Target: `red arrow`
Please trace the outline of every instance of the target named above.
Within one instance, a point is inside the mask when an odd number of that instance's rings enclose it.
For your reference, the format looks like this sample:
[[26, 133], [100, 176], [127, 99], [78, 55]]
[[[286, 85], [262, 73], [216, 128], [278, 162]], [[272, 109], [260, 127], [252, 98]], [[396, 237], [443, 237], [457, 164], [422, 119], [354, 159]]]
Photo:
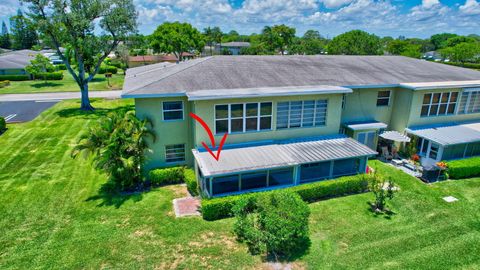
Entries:
[[[190, 116], [200, 123], [203, 127], [209, 136], [211, 143], [213, 148], [215, 148], [215, 139], [213, 133], [210, 128], [201, 117], [193, 113], [190, 113]], [[207, 151], [218, 161], [220, 157], [220, 154], [225, 142], [228, 135], [226, 132], [223, 136], [217, 151], [217, 152], [216, 156], [213, 151], [208, 146], [205, 142], [202, 142], [202, 144]]]

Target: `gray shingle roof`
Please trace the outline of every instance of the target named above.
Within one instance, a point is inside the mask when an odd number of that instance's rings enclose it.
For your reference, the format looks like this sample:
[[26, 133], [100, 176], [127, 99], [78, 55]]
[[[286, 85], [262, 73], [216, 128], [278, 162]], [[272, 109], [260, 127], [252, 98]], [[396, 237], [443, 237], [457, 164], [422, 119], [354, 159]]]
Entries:
[[159, 68], [162, 64], [150, 65], [150, 70], [139, 73], [132, 69], [127, 72], [123, 89], [123, 94], [127, 96], [143, 96], [178, 94], [201, 90], [234, 89], [265, 87], [309, 86], [318, 85], [345, 86], [349, 87], [354, 86], [397, 85], [401, 83], [435, 82], [480, 80], [480, 72], [453, 66], [398, 56], [335, 56], [323, 55], [321, 56], [216, 56], [192, 60], [163, 68]]
[[324, 161], [350, 158], [376, 155], [377, 153], [366, 146], [350, 138], [344, 138], [338, 137], [330, 139], [321, 139], [315, 140], [307, 139], [303, 141], [293, 140], [283, 141], [272, 144], [238, 148], [226, 149], [222, 150], [220, 158], [217, 162], [208, 152], [201, 152], [197, 150], [192, 150], [196, 160], [203, 173], [206, 177], [217, 175], [234, 173], [244, 171], [269, 169], [296, 165], [300, 164]]
[[12, 51], [4, 54], [0, 54], [0, 69], [23, 69], [28, 65], [29, 65], [31, 60], [34, 59], [35, 55], [39, 53], [41, 53], [40, 52], [29, 50], [20, 50], [18, 51]]

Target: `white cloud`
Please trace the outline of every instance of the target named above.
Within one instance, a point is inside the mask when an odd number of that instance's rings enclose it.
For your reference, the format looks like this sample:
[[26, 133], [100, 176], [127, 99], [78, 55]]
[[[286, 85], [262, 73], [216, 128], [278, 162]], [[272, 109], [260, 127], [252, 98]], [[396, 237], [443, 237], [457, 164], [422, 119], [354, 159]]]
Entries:
[[427, 8], [427, 9], [439, 4], [440, 4], [439, 0], [422, 0], [422, 7]]
[[466, 0], [465, 4], [460, 6], [459, 5], [459, 9], [460, 13], [467, 15], [480, 15], [480, 3], [475, 0]]
[[354, 1], [352, 0], [323, 0], [322, 2], [326, 8], [332, 9], [340, 7], [350, 3]]

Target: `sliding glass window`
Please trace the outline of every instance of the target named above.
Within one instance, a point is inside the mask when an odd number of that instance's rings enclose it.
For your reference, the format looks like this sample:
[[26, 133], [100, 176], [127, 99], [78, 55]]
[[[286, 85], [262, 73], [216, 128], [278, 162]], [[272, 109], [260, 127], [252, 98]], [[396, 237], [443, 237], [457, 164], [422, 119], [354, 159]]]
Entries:
[[271, 130], [272, 124], [272, 102], [262, 102], [260, 103], [243, 103], [233, 104], [215, 105], [215, 133], [217, 134], [228, 133], [237, 133], [254, 131]]
[[276, 128], [279, 129], [295, 128], [304, 127], [323, 126], [326, 125], [327, 110], [328, 104], [328, 100], [308, 100], [304, 101], [297, 101], [281, 102], [277, 103], [277, 124]]

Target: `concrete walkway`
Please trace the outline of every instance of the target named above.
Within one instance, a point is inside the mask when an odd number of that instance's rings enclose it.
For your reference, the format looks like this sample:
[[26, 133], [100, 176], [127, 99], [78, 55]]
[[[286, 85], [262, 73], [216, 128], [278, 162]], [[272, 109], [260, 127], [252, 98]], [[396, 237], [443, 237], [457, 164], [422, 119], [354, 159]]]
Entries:
[[200, 200], [198, 197], [194, 197], [188, 196], [190, 197], [178, 198], [173, 200], [173, 204], [174, 210], [176, 217], [195, 216], [199, 216], [200, 214], [199, 210], [201, 203], [200, 205]]
[[[0, 95], [0, 101], [31, 101], [54, 100], [59, 100], [76, 99], [80, 99], [80, 90], [75, 92], [63, 92], [41, 93], [19, 94], [4, 94]], [[89, 98], [102, 98], [115, 99], [120, 98], [122, 90], [117, 90], [113, 91], [89, 91]]]

